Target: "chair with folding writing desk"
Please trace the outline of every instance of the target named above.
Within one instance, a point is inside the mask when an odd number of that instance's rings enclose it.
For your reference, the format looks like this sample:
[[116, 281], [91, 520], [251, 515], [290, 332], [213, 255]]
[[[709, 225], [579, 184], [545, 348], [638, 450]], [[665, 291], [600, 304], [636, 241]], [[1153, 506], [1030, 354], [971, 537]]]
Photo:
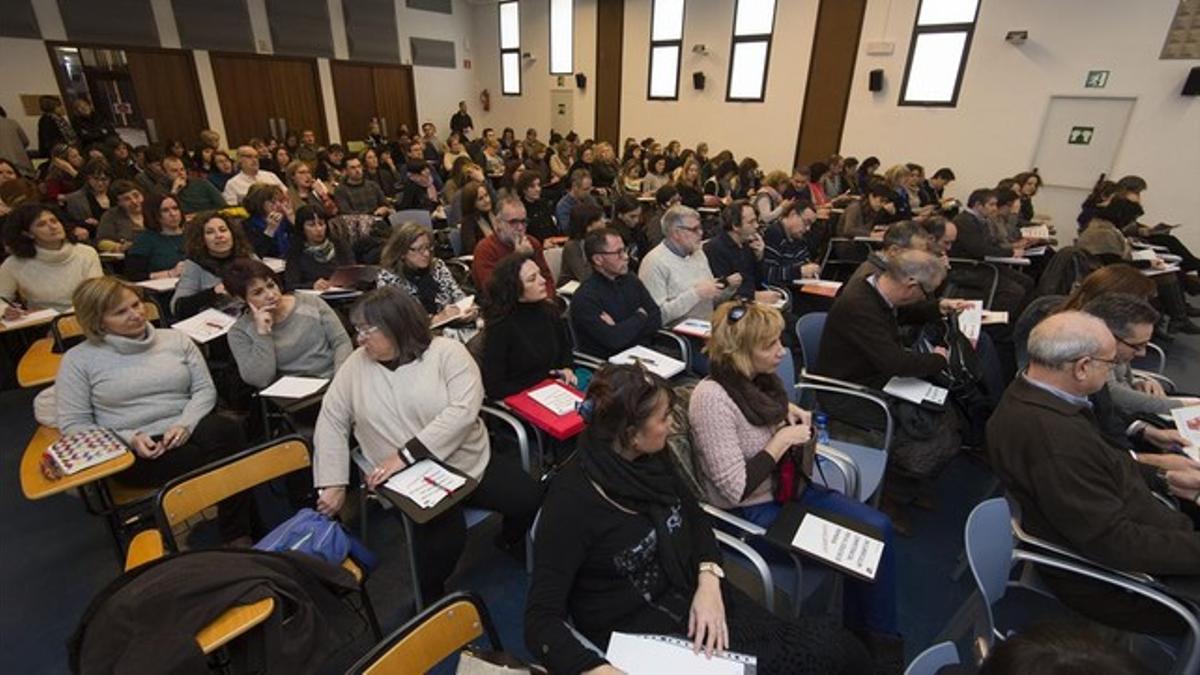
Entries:
[[469, 645], [484, 637], [493, 651], [503, 651], [502, 643], [483, 600], [474, 593], [460, 591], [445, 596], [382, 640], [347, 671], [346, 675], [390, 675], [402, 673], [424, 673]]

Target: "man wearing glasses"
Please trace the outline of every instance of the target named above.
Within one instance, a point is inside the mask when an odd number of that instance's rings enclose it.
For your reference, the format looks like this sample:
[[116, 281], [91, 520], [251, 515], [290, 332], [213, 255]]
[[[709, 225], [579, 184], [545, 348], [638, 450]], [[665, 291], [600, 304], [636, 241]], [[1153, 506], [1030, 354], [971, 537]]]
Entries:
[[517, 196], [508, 196], [500, 200], [495, 231], [477, 244], [473, 254], [471, 273], [475, 286], [481, 293], [485, 292], [493, 272], [500, 260], [515, 252], [532, 253], [534, 261], [546, 281], [548, 298], [555, 299], [555, 280], [545, 259], [541, 242], [536, 237], [526, 234], [527, 218], [525, 206]]
[[638, 277], [629, 273], [629, 255], [620, 233], [606, 227], [590, 231], [583, 242], [584, 255], [595, 271], [580, 286], [573, 297], [571, 317], [580, 351], [601, 358], [606, 358], [635, 345], [646, 343], [661, 326], [661, 314], [658, 306]]
[[278, 186], [287, 190], [285, 186], [275, 173], [260, 169], [259, 156], [254, 147], [246, 145], [237, 148], [237, 158], [240, 171], [227, 181], [223, 194], [226, 202], [231, 205], [241, 204], [252, 186], [256, 183], [264, 183]]
[[699, 214], [691, 208], [676, 203], [662, 215], [661, 226], [664, 237], [663, 241], [646, 255], [639, 269], [638, 276], [661, 310], [663, 325], [669, 325], [682, 318], [710, 319], [715, 305], [729, 298], [742, 282], [741, 275], [735, 273], [723, 279], [715, 279], [701, 245], [703, 237]]
[[[1135, 461], [1129, 452], [1110, 443], [1100, 431], [1090, 397], [1104, 387], [1120, 358], [1116, 339], [1100, 319], [1080, 312], [1062, 312], [1046, 318], [1032, 330], [1029, 343], [1029, 368], [1012, 382], [987, 426], [990, 462], [1021, 509], [1022, 526], [1031, 534], [1070, 549], [1101, 564], [1121, 570], [1155, 575], [1177, 592], [1194, 598], [1200, 595], [1200, 535], [1192, 518], [1165, 505], [1152, 492], [1153, 488], [1167, 489], [1155, 468]], [[1183, 626], [1173, 614], [1139, 597], [1074, 577], [1047, 573], [1042, 576], [1057, 596], [1069, 606], [1098, 621], [1141, 633], [1168, 634], [1181, 632]]]

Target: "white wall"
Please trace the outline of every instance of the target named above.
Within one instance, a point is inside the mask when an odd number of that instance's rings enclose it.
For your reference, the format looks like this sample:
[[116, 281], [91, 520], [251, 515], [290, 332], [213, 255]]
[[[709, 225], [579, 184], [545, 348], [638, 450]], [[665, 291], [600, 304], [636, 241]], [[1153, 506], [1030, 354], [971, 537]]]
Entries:
[[475, 11], [467, 0], [454, 0], [452, 15], [407, 8], [405, 0], [395, 0], [396, 18], [402, 63], [412, 64], [410, 41], [411, 36], [433, 39], [448, 40], [456, 42], [456, 69], [414, 66], [414, 88], [416, 93], [418, 121], [433, 121], [441, 132], [449, 133], [448, 124], [459, 100], [477, 100], [478, 89], [474, 87], [473, 71], [463, 69], [463, 59], [470, 59], [475, 62], [471, 37]]
[[[994, 185], [1000, 178], [1031, 168], [1050, 96], [1059, 95], [1131, 96], [1138, 98], [1113, 168], [1113, 175], [1140, 174], [1151, 186], [1144, 196], [1148, 222], [1187, 222], [1178, 235], [1195, 250], [1200, 248], [1200, 191], [1194, 185], [1200, 174], [1200, 99], [1179, 96], [1184, 79], [1196, 61], [1157, 59], [1177, 4], [1166, 0], [1132, 3], [1116, 0], [983, 0], [957, 108], [901, 107], [897, 105], [918, 0], [870, 0], [861, 41], [886, 40], [896, 43], [891, 56], [871, 56], [860, 50], [841, 149], [843, 155], [878, 155], [884, 164], [915, 161], [930, 170], [947, 164], [960, 178], [950, 191], [963, 197], [974, 187]], [[1084, 190], [1046, 187], [1034, 200], [1038, 210], [1051, 214], [1070, 239]], [[1084, 89], [1087, 70], [1111, 70], [1106, 89]], [[885, 69], [885, 91], [874, 94], [866, 89], [867, 72], [875, 68]], [[1003, 41], [1006, 31], [1029, 29], [1030, 41], [1016, 47]]]
[[0, 69], [0, 102], [10, 117], [19, 123], [29, 137], [31, 150], [37, 149], [37, 124], [40, 114], [26, 117], [20, 96], [24, 94], [42, 95], [46, 94], [58, 96], [59, 90], [44, 41], [39, 40], [0, 37], [0, 62], [6, 65]]
[[[474, 6], [472, 29], [474, 50], [473, 65], [473, 91], [467, 102], [478, 132], [487, 127], [502, 129], [511, 125], [521, 138], [526, 128], [535, 127], [544, 141], [548, 138], [551, 121], [551, 90], [556, 89], [569, 89], [575, 92], [573, 105], [574, 129], [582, 138], [590, 138], [594, 133], [595, 111], [596, 49], [596, 0], [574, 0], [573, 71], [587, 75], [587, 84], [583, 90], [578, 89], [571, 75], [562, 76], [563, 86], [557, 86], [559, 76], [549, 76], [549, 2], [545, 0], [525, 0], [520, 3], [521, 51], [531, 53], [535, 61], [523, 61], [521, 96], [502, 96], [500, 79], [498, 4]], [[483, 112], [477, 96], [485, 88], [491, 94], [491, 112]], [[446, 124], [449, 118], [447, 114], [441, 124]]]

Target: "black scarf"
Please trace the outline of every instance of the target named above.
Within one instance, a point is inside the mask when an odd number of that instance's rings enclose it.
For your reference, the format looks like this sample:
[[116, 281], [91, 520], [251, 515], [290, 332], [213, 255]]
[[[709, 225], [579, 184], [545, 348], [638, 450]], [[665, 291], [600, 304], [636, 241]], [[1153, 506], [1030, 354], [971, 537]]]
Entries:
[[774, 373], [756, 375], [752, 380], [747, 378], [731, 366], [721, 363], [713, 363], [710, 368], [710, 377], [720, 385], [732, 399], [749, 423], [758, 427], [773, 427], [786, 419], [788, 410], [788, 396], [778, 375]]
[[416, 289], [416, 296], [429, 314], [436, 314], [439, 310], [436, 300], [440, 287], [432, 271], [434, 266], [430, 266], [422, 269], [405, 269], [405, 275], [408, 280]]
[[203, 255], [192, 259], [201, 267], [215, 276], [223, 278], [226, 267], [240, 256], [233, 253], [224, 258], [217, 258], [212, 256], [206, 252]]
[[623, 507], [648, 517], [656, 532], [659, 561], [667, 578], [675, 588], [691, 590], [695, 588], [697, 568], [691, 546], [690, 528], [696, 525], [683, 516], [682, 495], [684, 491], [666, 450], [641, 456], [633, 461], [626, 460], [617, 453], [612, 439], [590, 427], [580, 438], [581, 468], [586, 476], [600, 488], [607, 497]]

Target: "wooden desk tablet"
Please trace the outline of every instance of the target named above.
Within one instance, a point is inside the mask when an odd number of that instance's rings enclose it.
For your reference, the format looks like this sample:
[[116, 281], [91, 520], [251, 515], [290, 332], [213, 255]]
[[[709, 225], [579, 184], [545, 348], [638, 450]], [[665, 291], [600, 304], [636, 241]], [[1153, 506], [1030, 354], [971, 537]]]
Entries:
[[135, 459], [134, 454], [128, 451], [120, 456], [74, 474], [64, 476], [56, 480], [49, 480], [42, 472], [41, 465], [43, 452], [60, 437], [59, 430], [49, 427], [39, 426], [26, 448], [20, 462], [20, 480], [23, 494], [27, 499], [36, 500], [73, 489], [83, 487], [120, 472], [132, 465]]

